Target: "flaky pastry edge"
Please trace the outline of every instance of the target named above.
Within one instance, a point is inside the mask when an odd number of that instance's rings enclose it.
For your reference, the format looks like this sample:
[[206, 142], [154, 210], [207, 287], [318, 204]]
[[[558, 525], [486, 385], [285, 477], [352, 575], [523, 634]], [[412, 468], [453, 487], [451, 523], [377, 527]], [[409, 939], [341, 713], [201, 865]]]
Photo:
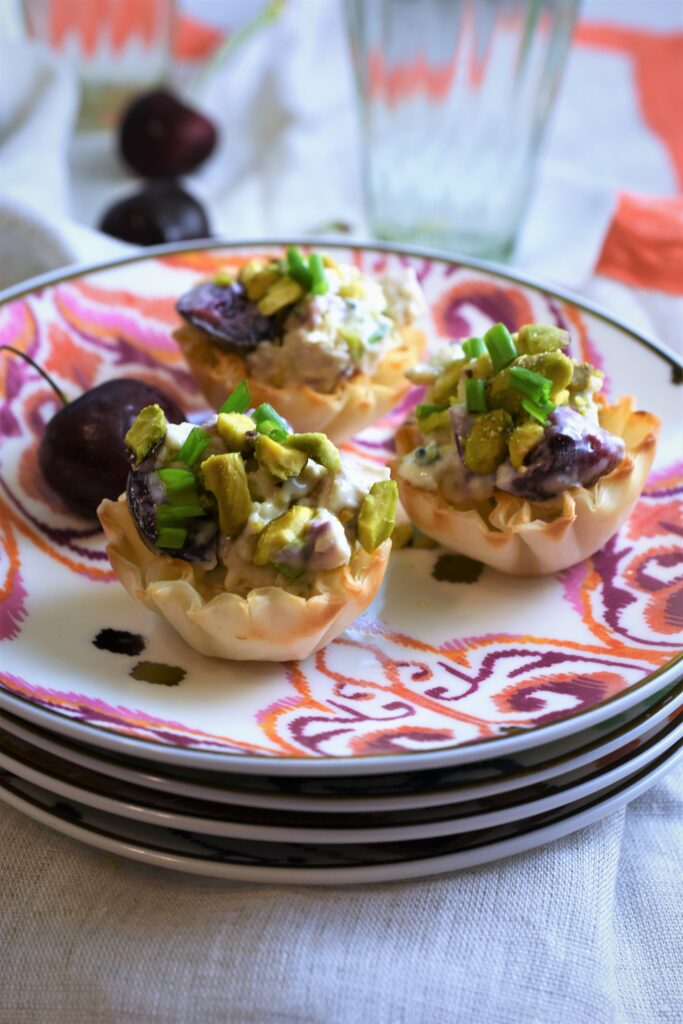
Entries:
[[598, 396], [600, 426], [625, 440], [626, 454], [614, 470], [589, 488], [572, 488], [548, 502], [534, 502], [497, 490], [493, 493], [494, 507], [486, 522], [475, 508], [457, 508], [446, 500], [441, 491], [432, 492], [418, 488], [401, 477], [397, 471], [399, 460], [423, 441], [414, 421], [405, 423], [396, 434], [397, 459], [392, 466], [392, 475], [397, 482], [402, 505], [409, 519], [423, 532], [447, 548], [482, 562], [502, 572], [517, 575], [542, 575], [556, 572], [576, 564], [600, 549], [626, 520], [643, 489], [655, 456], [660, 420], [651, 413], [636, 410], [633, 396], [624, 396], [611, 406]]
[[201, 329], [186, 324], [174, 331], [174, 337], [201, 392], [214, 409], [219, 408], [229, 393], [243, 380], [247, 380], [253, 405], [269, 402], [299, 432], [324, 432], [336, 443], [341, 443], [384, 416], [405, 396], [413, 385], [404, 376], [405, 371], [419, 361], [425, 349], [425, 334], [411, 325], [398, 330], [400, 341], [389, 349], [372, 375], [362, 372], [342, 381], [334, 392], [326, 395], [307, 386], [277, 388], [249, 376], [246, 361], [239, 355], [221, 351]]
[[297, 596], [280, 587], [272, 586], [254, 589], [245, 597], [213, 587], [209, 592], [204, 583], [202, 570], [180, 559], [155, 553], [142, 541], [123, 494], [117, 501], [104, 500], [97, 510], [105, 533], [107, 553], [115, 574], [131, 596], [166, 619], [191, 647], [205, 655], [232, 660], [286, 661], [303, 659], [321, 648], [343, 632], [367, 607], [375, 597], [385, 572], [391, 547], [390, 539], [369, 555], [357, 544], [348, 566], [316, 574], [314, 586], [317, 593], [308, 598]]

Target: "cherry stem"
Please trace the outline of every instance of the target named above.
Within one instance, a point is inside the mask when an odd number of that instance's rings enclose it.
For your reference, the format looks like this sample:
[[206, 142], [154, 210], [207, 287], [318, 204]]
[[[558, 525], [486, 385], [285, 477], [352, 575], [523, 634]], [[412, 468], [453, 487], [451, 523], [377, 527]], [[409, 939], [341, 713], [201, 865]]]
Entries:
[[209, 77], [244, 43], [255, 33], [279, 17], [284, 7], [286, 0], [268, 0], [252, 19], [228, 37], [217, 49], [194, 79], [189, 90], [189, 96], [197, 102]]
[[26, 353], [18, 349], [8, 345], [0, 345], [0, 351], [4, 351], [9, 352], [21, 358], [31, 366], [50, 386], [65, 406], [69, 404], [69, 400], [48, 373], [41, 367]]

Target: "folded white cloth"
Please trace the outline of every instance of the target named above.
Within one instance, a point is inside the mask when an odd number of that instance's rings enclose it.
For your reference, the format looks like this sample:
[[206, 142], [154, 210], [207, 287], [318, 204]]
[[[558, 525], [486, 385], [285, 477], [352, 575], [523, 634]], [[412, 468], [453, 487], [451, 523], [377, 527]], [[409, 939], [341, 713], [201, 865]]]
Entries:
[[0, 1018], [14, 1024], [143, 1024], [359, 1024], [549, 1024], [680, 1024], [683, 1014], [680, 953], [683, 948], [683, 876], [679, 867], [683, 839], [683, 769], [679, 769], [623, 811], [547, 847], [474, 870], [399, 884], [318, 890], [217, 882], [155, 870], [87, 848], [26, 819], [10, 808], [0, 808], [0, 947], [3, 951]]

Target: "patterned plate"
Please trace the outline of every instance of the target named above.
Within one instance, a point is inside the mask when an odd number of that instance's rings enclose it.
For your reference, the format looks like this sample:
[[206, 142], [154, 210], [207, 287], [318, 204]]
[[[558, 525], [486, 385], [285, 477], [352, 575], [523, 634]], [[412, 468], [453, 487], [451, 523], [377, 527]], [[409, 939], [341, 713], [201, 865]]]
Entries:
[[125, 818], [207, 835], [270, 842], [341, 844], [364, 842], [385, 842], [458, 834], [522, 820], [588, 796], [636, 773], [683, 740], [683, 721], [679, 710], [672, 721], [654, 725], [637, 739], [623, 738], [620, 746], [607, 755], [599, 749], [593, 752], [593, 759], [543, 782], [525, 786], [519, 790], [442, 806], [413, 808], [403, 811], [356, 813], [302, 813], [243, 807], [154, 794], [95, 773], [74, 773], [70, 766], [0, 733], [0, 767], [60, 796]]
[[[413, 250], [323, 245], [373, 273], [410, 261], [419, 273], [430, 309], [426, 327], [431, 341], [482, 331], [491, 321], [502, 320], [512, 328], [531, 320], [556, 322], [572, 330], [575, 355], [605, 369], [607, 394], [636, 393], [641, 407], [657, 412], [665, 423], [655, 471], [627, 526], [602, 550], [586, 563], [547, 579], [507, 578], [468, 560], [432, 550], [397, 551], [380, 594], [367, 614], [316, 657], [298, 665], [232, 664], [199, 657], [153, 615], [141, 612], [112, 577], [98, 533], [64, 512], [39, 478], [35, 451], [43, 424], [56, 410], [56, 400], [42, 380], [20, 360], [7, 360], [0, 409], [0, 534], [0, 705], [9, 712], [93, 745], [178, 765], [276, 775], [347, 775], [423, 769], [503, 756], [589, 727], [649, 697], [673, 681], [683, 636], [681, 523], [680, 370], [674, 357], [594, 310], [489, 268]], [[203, 407], [171, 339], [175, 298], [203, 275], [261, 252], [280, 252], [283, 242], [155, 252], [66, 278], [54, 276], [10, 297], [0, 309], [0, 343], [22, 347], [55, 374], [69, 395], [114, 376], [138, 377], [160, 384], [193, 413]], [[406, 403], [389, 419], [360, 435], [349, 447], [370, 459], [384, 460], [392, 431], [410, 405]], [[124, 654], [121, 633], [135, 634]]]
[[[14, 717], [0, 711], [0, 766], [22, 775], [16, 764], [7, 761], [13, 754], [29, 769], [49, 774], [51, 779], [115, 799], [190, 814], [201, 814], [208, 803], [215, 817], [252, 821], [268, 820], [299, 824], [303, 815], [308, 824], [322, 825], [331, 814], [340, 825], [348, 815], [378, 819], [409, 812], [469, 801], [479, 801], [533, 786], [541, 796], [546, 784], [586, 766], [607, 765], [627, 751], [631, 752], [683, 715], [683, 682], [679, 682], [665, 697], [633, 719], [610, 729], [595, 727], [596, 737], [578, 747], [567, 746], [573, 738], [586, 736], [584, 731], [554, 743], [551, 755], [544, 745], [505, 759], [494, 759], [456, 767], [404, 773], [397, 776], [354, 776], [350, 778], [274, 778], [199, 771], [191, 768], [178, 771], [147, 766], [133, 759], [122, 760], [98, 750], [67, 742]], [[540, 767], [524, 764], [524, 758], [544, 750], [545, 758], [536, 762]], [[241, 782], [269, 784], [269, 789], [234, 788]], [[328, 787], [326, 796], [317, 795], [321, 782]], [[36, 783], [50, 790], [50, 785], [34, 777]], [[290, 788], [297, 783], [304, 787], [303, 793]], [[345, 784], [354, 795], [339, 792]], [[316, 786], [313, 796], [307, 789]]]

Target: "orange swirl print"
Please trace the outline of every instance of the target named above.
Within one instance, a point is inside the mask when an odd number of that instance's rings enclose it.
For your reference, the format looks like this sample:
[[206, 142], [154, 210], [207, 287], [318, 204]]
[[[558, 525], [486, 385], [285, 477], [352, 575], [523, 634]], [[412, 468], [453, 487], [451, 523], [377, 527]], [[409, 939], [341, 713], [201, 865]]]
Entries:
[[446, 289], [432, 306], [432, 315], [437, 332], [442, 338], [459, 339], [466, 337], [471, 333], [469, 323], [465, 313], [466, 307], [472, 307], [494, 322], [502, 322], [512, 331], [534, 320], [532, 308], [528, 298], [521, 289], [514, 287], [506, 287], [481, 279], [466, 278]]
[[21, 630], [21, 624], [27, 615], [25, 600], [27, 596], [20, 573], [21, 561], [17, 542], [8, 520], [3, 516], [0, 520], [0, 535], [2, 539], [0, 546], [0, 573], [2, 577], [0, 584], [0, 640], [11, 640], [17, 637]]

